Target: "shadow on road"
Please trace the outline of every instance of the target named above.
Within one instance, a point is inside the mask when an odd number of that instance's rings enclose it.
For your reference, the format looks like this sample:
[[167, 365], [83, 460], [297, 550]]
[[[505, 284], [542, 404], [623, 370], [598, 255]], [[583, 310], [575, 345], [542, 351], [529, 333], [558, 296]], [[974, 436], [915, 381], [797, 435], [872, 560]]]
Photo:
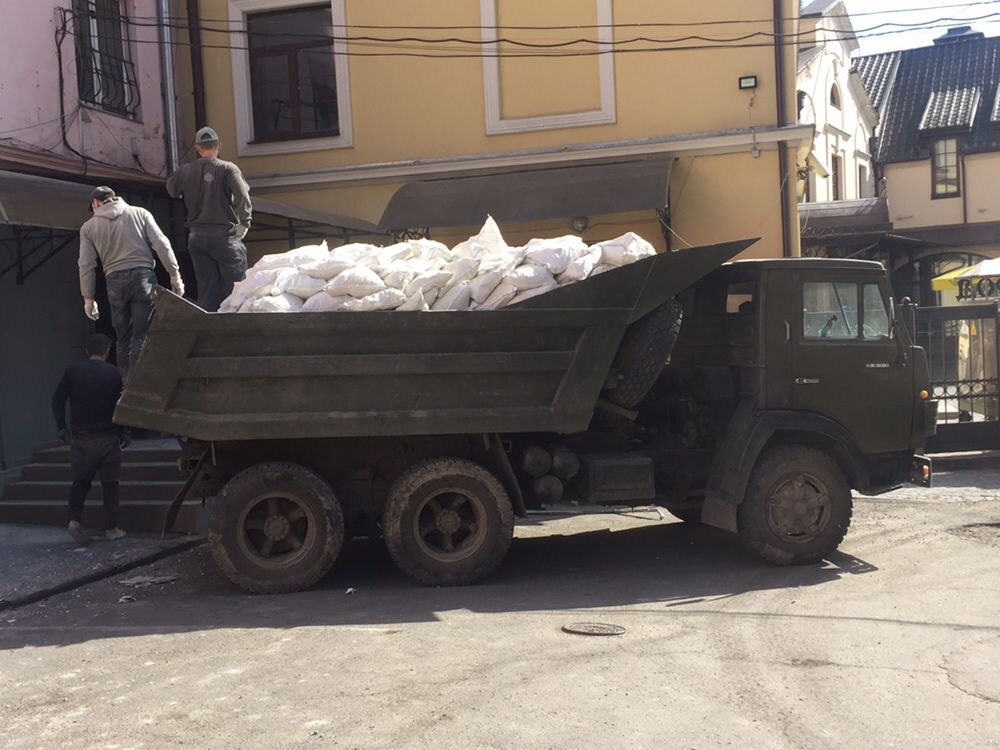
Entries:
[[[782, 568], [769, 565], [742, 549], [734, 536], [707, 527], [653, 523], [616, 532], [606, 530], [517, 538], [505, 563], [488, 581], [471, 587], [431, 588], [412, 582], [398, 571], [379, 539], [351, 542], [330, 574], [310, 591], [278, 596], [250, 596], [229, 583], [216, 568], [206, 547], [158, 563], [153, 570], [178, 575], [176, 583], [132, 591], [114, 580], [102, 581], [78, 592], [53, 599], [19, 616], [19, 626], [0, 629], [0, 649], [66, 644], [138, 634], [184, 632], [225, 628], [290, 628], [316, 626], [385, 626], [436, 621], [439, 613], [460, 609], [478, 613], [558, 612], [657, 603], [667, 607], [735, 596], [748, 591], [816, 586], [850, 575], [871, 573], [876, 567], [841, 552], [822, 565]], [[131, 594], [137, 600], [123, 605], [117, 601], [122, 594]]]

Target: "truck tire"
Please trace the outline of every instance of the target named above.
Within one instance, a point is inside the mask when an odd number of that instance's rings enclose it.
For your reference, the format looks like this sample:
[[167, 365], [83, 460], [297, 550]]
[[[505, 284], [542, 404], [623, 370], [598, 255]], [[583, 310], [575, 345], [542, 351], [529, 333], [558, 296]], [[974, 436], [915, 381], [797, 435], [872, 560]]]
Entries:
[[438, 586], [464, 585], [474, 583], [484, 578], [497, 568], [506, 555], [513, 537], [514, 515], [509, 497], [498, 479], [485, 468], [467, 460], [455, 458], [441, 458], [417, 464], [404, 473], [391, 488], [383, 513], [383, 534], [390, 554], [403, 572], [422, 583]]
[[627, 409], [635, 409], [658, 379], [672, 352], [680, 331], [683, 313], [681, 304], [676, 299], [672, 299], [652, 311], [632, 325], [626, 333], [614, 360], [611, 371], [615, 384], [605, 391], [605, 397], [614, 404]]
[[738, 517], [739, 536], [746, 547], [772, 563], [780, 565], [817, 563], [838, 548], [847, 533], [852, 515], [852, 499], [850, 486], [838, 464], [827, 453], [805, 446], [781, 446], [770, 451], [762, 458], [752, 473], [745, 499], [739, 508]]
[[302, 590], [314, 584], [328, 572], [339, 555], [344, 539], [344, 522], [340, 504], [328, 483], [317, 474], [297, 464], [282, 462], [266, 462], [249, 467], [228, 481], [218, 496], [209, 522], [208, 539], [213, 557], [223, 572], [233, 583], [252, 593], [284, 593]]

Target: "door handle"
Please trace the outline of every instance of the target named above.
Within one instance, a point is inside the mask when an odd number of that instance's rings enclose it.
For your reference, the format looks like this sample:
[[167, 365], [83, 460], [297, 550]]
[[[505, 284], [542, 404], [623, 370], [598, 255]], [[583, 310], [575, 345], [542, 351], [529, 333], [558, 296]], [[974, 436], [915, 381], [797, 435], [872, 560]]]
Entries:
[[791, 335], [791, 327], [789, 322], [786, 320], [784, 321], [785, 329], [785, 342], [787, 345], [790, 341]]
[[803, 385], [806, 384], [820, 384], [820, 380], [812, 378], [795, 378], [795, 384]]

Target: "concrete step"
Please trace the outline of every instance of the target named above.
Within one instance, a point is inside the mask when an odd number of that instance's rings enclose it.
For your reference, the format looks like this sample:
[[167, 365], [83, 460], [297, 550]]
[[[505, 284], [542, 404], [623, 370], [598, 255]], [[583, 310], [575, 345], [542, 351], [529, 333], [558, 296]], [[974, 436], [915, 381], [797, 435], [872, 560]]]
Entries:
[[[19, 481], [6, 485], [1, 506], [11, 501], [49, 500], [58, 501], [66, 501], [71, 485], [70, 481]], [[125, 481], [120, 483], [120, 500], [169, 503], [184, 484], [182, 480], [175, 481], [159, 481], [147, 482]], [[101, 499], [101, 490], [99, 480], [95, 480], [87, 499]]]
[[[123, 463], [137, 463], [176, 462], [182, 453], [176, 441], [163, 440], [153, 441], [136, 441], [122, 452]], [[47, 447], [35, 451], [31, 463], [69, 463], [69, 447], [65, 445], [60, 445], [55, 447]]]
[[[64, 526], [68, 523], [68, 507], [67, 500], [5, 501], [0, 504], [0, 523], [10, 523]], [[153, 533], [161, 531], [168, 508], [168, 503], [141, 501], [122, 501], [119, 507], [119, 526], [127, 531]], [[173, 531], [188, 533], [202, 533], [206, 527], [206, 509], [202, 507], [200, 500], [188, 500], [181, 506]], [[102, 507], [99, 497], [96, 502], [90, 501], [84, 506], [83, 523], [87, 529], [103, 529], [104, 524]]]
[[[184, 477], [179, 471], [175, 462], [159, 461], [161, 462], [133, 462], [123, 463], [121, 471], [121, 481], [183, 481]], [[53, 463], [29, 464], [21, 467], [21, 480], [37, 482], [69, 482], [72, 478], [72, 470], [69, 463]]]

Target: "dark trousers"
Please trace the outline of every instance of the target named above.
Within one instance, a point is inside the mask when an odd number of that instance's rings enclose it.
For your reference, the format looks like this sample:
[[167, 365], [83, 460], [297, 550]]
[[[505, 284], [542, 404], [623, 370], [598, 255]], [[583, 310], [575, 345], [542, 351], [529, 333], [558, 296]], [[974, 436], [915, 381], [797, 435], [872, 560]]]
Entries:
[[117, 356], [118, 366], [122, 374], [123, 382], [127, 380], [136, 361], [149, 329], [153, 313], [152, 289], [156, 282], [155, 272], [151, 269], [137, 268], [109, 273], [107, 276], [107, 291], [112, 313], [112, 321], [117, 339]]
[[234, 284], [244, 278], [247, 268], [247, 255], [245, 245], [234, 237], [223, 235], [201, 234], [193, 232], [188, 237], [188, 247], [197, 279], [199, 306], [209, 312], [216, 312], [221, 304], [232, 292]]
[[105, 525], [106, 530], [116, 528], [118, 524], [119, 484], [122, 456], [117, 432], [111, 431], [79, 435], [73, 434], [70, 446], [70, 460], [73, 480], [69, 498], [69, 513], [70, 521], [81, 522], [84, 504], [94, 478], [99, 474], [102, 487]]

